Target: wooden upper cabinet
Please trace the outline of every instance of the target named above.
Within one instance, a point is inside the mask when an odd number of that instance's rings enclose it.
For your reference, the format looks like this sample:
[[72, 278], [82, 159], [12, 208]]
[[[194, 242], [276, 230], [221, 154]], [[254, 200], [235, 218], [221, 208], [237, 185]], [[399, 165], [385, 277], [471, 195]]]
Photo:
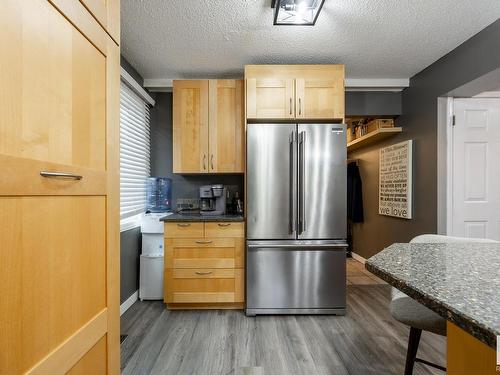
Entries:
[[313, 119], [344, 119], [344, 86], [342, 81], [331, 79], [304, 79], [300, 78], [295, 80], [296, 92], [296, 118]]
[[209, 101], [210, 105], [209, 114], [209, 167], [211, 173], [244, 173], [244, 105], [243, 84], [243, 80], [209, 80]]
[[259, 119], [280, 119], [295, 118], [295, 113], [294, 84], [294, 79], [282, 79], [269, 77], [260, 79], [254, 78], [247, 78], [247, 117]]
[[176, 80], [173, 84], [173, 141], [173, 165], [174, 173], [242, 173], [244, 169], [244, 114], [243, 81], [239, 80]]
[[120, 0], [80, 0], [81, 2], [88, 10], [99, 23], [109, 34], [116, 42], [118, 45], [120, 42], [120, 26], [119, 22], [120, 8]]
[[245, 70], [247, 93], [247, 119], [309, 119], [344, 120], [344, 65], [246, 65]]
[[173, 83], [173, 173], [209, 173], [209, 154], [208, 147], [209, 143], [208, 134], [208, 112], [209, 106], [208, 95], [209, 91], [208, 80], [175, 80]]

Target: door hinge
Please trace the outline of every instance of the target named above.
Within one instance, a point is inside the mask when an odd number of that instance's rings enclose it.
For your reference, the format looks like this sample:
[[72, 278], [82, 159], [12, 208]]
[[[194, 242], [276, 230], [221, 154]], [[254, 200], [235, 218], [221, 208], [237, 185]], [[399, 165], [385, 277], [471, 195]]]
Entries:
[[456, 117], [454, 114], [452, 117], [452, 126], [455, 126], [456, 124]]

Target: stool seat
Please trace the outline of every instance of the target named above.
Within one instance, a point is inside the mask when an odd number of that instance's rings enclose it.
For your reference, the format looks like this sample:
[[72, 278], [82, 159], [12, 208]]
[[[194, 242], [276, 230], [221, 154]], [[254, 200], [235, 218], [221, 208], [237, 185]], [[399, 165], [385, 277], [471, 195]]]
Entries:
[[426, 331], [428, 331], [439, 335], [446, 336], [446, 320], [436, 313], [416, 301], [410, 297], [404, 296], [393, 300], [390, 305], [391, 315], [397, 320], [409, 326]]

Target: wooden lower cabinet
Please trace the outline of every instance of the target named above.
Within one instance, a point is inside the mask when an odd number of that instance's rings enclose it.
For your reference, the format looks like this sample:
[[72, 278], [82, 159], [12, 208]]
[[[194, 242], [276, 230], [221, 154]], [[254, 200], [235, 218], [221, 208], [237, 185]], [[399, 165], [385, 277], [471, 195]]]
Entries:
[[[192, 223], [191, 230], [178, 232], [176, 223], [165, 223], [165, 253], [164, 300], [169, 309], [182, 308], [243, 308], [244, 298], [244, 236], [243, 223]], [[203, 229], [203, 235], [195, 238], [191, 238], [193, 230], [199, 234], [200, 224]], [[185, 226], [181, 228], [190, 228]]]
[[494, 348], [490, 347], [448, 320], [447, 325], [447, 374], [452, 375], [494, 375], [499, 373], [499, 368], [496, 364], [496, 352]]

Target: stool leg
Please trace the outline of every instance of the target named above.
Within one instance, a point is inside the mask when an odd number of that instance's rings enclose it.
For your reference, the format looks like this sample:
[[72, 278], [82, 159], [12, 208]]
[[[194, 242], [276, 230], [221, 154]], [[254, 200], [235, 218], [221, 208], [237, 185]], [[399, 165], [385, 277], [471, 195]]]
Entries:
[[404, 375], [413, 375], [413, 369], [417, 353], [422, 330], [416, 328], [410, 327], [410, 331], [406, 359], [405, 370]]

